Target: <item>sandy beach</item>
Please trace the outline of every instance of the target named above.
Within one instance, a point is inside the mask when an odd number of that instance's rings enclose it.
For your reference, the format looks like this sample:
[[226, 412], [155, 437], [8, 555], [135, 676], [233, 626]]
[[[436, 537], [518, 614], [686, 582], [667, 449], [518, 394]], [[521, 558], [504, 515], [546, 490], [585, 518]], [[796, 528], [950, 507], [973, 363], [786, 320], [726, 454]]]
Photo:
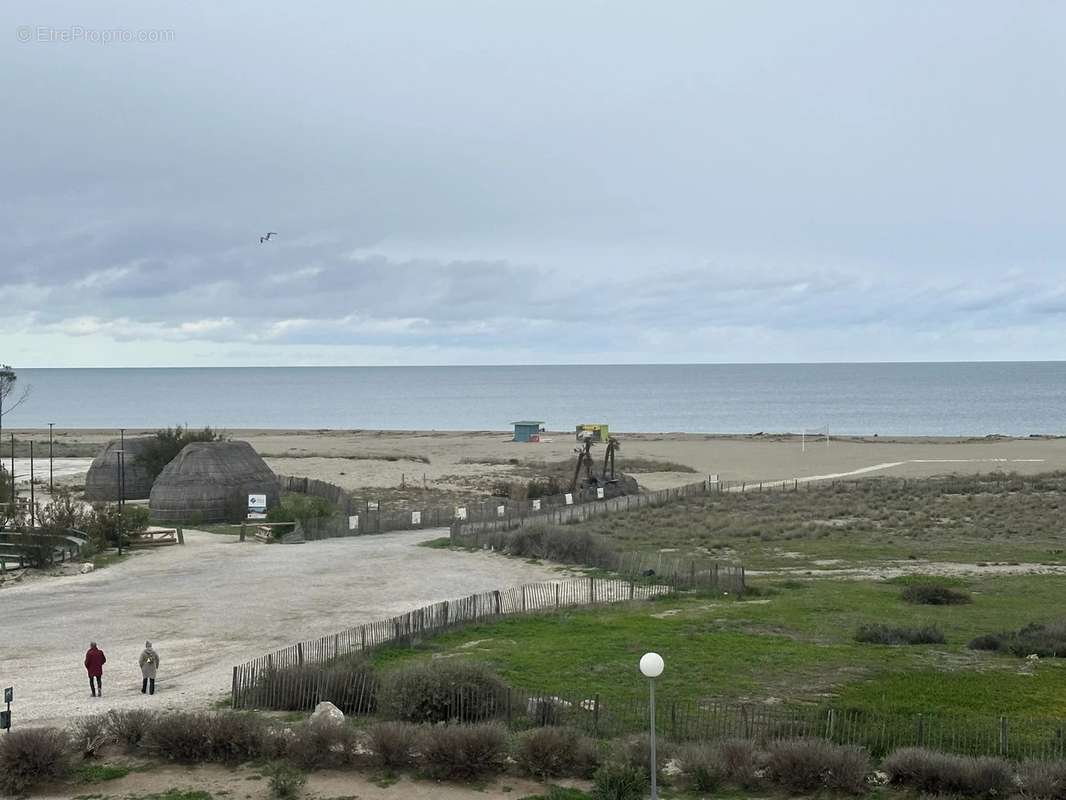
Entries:
[[[618, 468], [636, 473], [642, 486], [651, 490], [680, 485], [699, 479], [692, 472], [627, 470], [626, 459], [645, 459], [681, 465], [701, 475], [717, 473], [722, 481], [762, 481], [880, 475], [923, 477], [942, 474], [1004, 471], [1028, 474], [1066, 468], [1066, 437], [952, 439], [931, 437], [897, 438], [832, 438], [827, 445], [824, 439], [791, 435], [724, 436], [688, 434], [622, 434]], [[576, 443], [572, 432], [548, 432], [540, 444], [513, 443], [509, 431], [438, 432], [434, 431], [291, 430], [226, 430], [228, 437], [250, 441], [276, 472], [327, 480], [349, 489], [415, 486], [448, 491], [486, 492], [493, 481], [528, 472], [531, 464], [570, 460]], [[65, 452], [82, 451], [82, 458], [64, 458], [57, 478], [78, 484], [88, 467], [91, 455], [117, 434], [113, 430], [56, 431], [56, 447]], [[47, 430], [15, 430], [17, 440], [47, 441]], [[47, 461], [41, 461], [36, 474], [47, 479]], [[145, 433], [131, 430], [129, 436]]]

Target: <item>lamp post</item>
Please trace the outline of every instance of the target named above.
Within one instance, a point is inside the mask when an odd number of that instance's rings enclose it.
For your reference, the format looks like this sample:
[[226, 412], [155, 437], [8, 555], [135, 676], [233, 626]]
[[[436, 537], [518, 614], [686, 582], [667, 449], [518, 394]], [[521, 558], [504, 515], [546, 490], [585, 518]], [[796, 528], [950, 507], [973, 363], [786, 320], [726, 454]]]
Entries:
[[122, 556], [122, 540], [124, 529], [124, 459], [125, 451], [121, 448], [116, 451], [117, 459], [117, 467], [119, 475], [119, 488], [117, 545], [118, 555]]
[[50, 499], [54, 492], [53, 467], [53, 434], [54, 422], [50, 422], [49, 424], [49, 491]]
[[642, 656], [639, 663], [639, 667], [642, 674], [649, 679], [650, 696], [650, 754], [651, 800], [658, 800], [657, 786], [656, 737], [655, 684], [655, 679], [662, 674], [664, 667], [664, 662], [661, 656], [653, 651]]

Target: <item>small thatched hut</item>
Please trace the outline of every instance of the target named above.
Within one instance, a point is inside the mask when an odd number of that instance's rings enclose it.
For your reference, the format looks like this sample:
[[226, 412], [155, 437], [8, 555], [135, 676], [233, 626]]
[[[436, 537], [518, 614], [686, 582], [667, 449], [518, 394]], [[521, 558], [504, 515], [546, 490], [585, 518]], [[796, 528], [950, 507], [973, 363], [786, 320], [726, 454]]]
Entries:
[[[91, 502], [102, 501], [116, 501], [120, 499], [119, 450], [122, 446], [119, 440], [112, 440], [92, 462], [86, 476], [85, 491], [85, 498]], [[138, 457], [152, 440], [153, 437], [133, 437], [124, 439], [124, 485], [126, 499], [147, 499], [152, 487], [153, 479], [151, 475], [138, 461]]]
[[152, 518], [161, 522], [203, 522], [234, 521], [245, 518], [248, 494], [266, 494], [268, 507], [278, 504], [280, 491], [277, 478], [251, 445], [241, 440], [189, 443], [161, 472], [151, 490], [149, 506]]

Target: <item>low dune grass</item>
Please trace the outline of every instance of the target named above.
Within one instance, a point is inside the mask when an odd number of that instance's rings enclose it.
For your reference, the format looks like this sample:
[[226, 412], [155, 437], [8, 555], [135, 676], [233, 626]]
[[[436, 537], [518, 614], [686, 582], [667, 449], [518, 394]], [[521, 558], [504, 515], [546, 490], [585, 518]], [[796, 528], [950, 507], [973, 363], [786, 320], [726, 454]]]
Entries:
[[[372, 655], [376, 668], [387, 671], [411, 662], [436, 658], [473, 660], [491, 665], [512, 686], [570, 696], [639, 696], [646, 690], [635, 665], [642, 653], [652, 649], [663, 655], [667, 666], [658, 684], [663, 695], [683, 700], [710, 697], [726, 700], [820, 703], [856, 710], [1066, 717], [1066, 664], [1049, 659], [1031, 674], [1020, 674], [1014, 657], [968, 650], [967, 643], [978, 634], [1053, 609], [1066, 588], [1066, 576], [1005, 576], [975, 580], [970, 588], [981, 601], [961, 606], [914, 606], [901, 600], [899, 583], [819, 580], [767, 582], [753, 600], [690, 596], [585, 610], [510, 618], [458, 630], [411, 645], [384, 648]], [[915, 647], [876, 647], [854, 640], [860, 626], [873, 624], [902, 628], [937, 629], [947, 641]]]

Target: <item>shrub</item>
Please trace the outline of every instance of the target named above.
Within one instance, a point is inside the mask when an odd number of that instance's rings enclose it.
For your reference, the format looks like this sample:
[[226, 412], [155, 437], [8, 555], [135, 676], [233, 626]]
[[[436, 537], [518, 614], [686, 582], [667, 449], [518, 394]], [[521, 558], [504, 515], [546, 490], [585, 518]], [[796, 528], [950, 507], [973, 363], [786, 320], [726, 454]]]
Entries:
[[269, 705], [272, 709], [300, 711], [311, 710], [321, 701], [330, 701], [346, 714], [371, 714], [377, 709], [377, 680], [369, 660], [362, 656], [354, 656], [341, 662], [325, 665], [306, 664], [267, 671], [260, 675], [248, 698], [251, 705]]
[[209, 760], [227, 763], [239, 763], [261, 757], [264, 753], [264, 743], [267, 736], [267, 730], [262, 718], [249, 713], [231, 712], [203, 715], [204, 731], [208, 741]]
[[491, 538], [493, 548], [514, 556], [538, 558], [557, 562], [609, 567], [617, 566], [617, 555], [609, 541], [602, 537], [580, 529], [570, 530], [544, 525], [532, 525], [510, 532], [500, 532]]
[[491, 723], [474, 725], [434, 726], [425, 730], [421, 744], [421, 759], [427, 775], [434, 778], [467, 779], [502, 770], [507, 753], [507, 733], [502, 725]]
[[905, 587], [902, 593], [902, 599], [909, 603], [932, 605], [949, 605], [971, 603], [972, 599], [968, 592], [939, 583], [925, 583], [912, 585]]
[[167, 464], [176, 457], [185, 446], [189, 443], [218, 441], [224, 439], [223, 435], [208, 427], [195, 431], [178, 424], [177, 427], [158, 430], [136, 458], [137, 463], [151, 475], [153, 479], [159, 475]]
[[231, 712], [214, 714], [179, 712], [155, 716], [149, 724], [142, 740], [142, 747], [157, 757], [185, 763], [223, 762], [234, 763], [258, 758], [264, 753], [267, 734], [262, 720], [254, 715]]
[[155, 711], [138, 710], [112, 710], [107, 714], [108, 730], [111, 738], [125, 746], [128, 751], [133, 752], [142, 746], [146, 733], [156, 717]]
[[109, 726], [108, 714], [97, 714], [78, 719], [71, 727], [70, 738], [75, 749], [81, 752], [83, 756], [87, 758], [95, 756], [96, 752], [113, 738]]
[[1066, 657], [1066, 619], [1049, 624], [1031, 623], [1016, 632], [1008, 632], [979, 636], [969, 643], [970, 649], [1005, 652], [1021, 657], [1035, 654], [1041, 657]]
[[945, 640], [943, 633], [934, 626], [926, 626], [918, 628], [912, 628], [879, 624], [860, 625], [855, 637], [857, 642], [892, 645], [944, 644]]
[[725, 739], [715, 745], [718, 757], [721, 763], [725, 780], [745, 788], [755, 788], [759, 783], [758, 773], [760, 765], [760, 754], [752, 741], [743, 739]]
[[888, 774], [890, 782], [909, 787], [921, 792], [939, 794], [956, 794], [978, 797], [1004, 794], [1012, 784], [1012, 773], [1008, 762], [997, 758], [974, 758], [934, 752], [920, 748], [904, 748], [894, 752], [883, 762], [882, 769]]
[[520, 734], [515, 743], [514, 757], [520, 769], [527, 774], [542, 779], [561, 776], [590, 777], [597, 767], [598, 753], [594, 743], [575, 729], [562, 727], [542, 727]]
[[806, 738], [772, 742], [767, 749], [767, 771], [772, 780], [792, 792], [810, 792], [823, 788], [835, 791], [859, 794], [866, 790], [865, 779], [870, 769], [870, 761], [865, 751], [859, 748], [840, 746], [821, 739]]
[[272, 796], [281, 800], [295, 800], [300, 794], [307, 779], [306, 774], [284, 763], [273, 764], [268, 770], [269, 785]]
[[649, 783], [648, 772], [630, 763], [613, 761], [605, 764], [599, 768], [595, 774], [592, 795], [595, 800], [642, 800]]
[[[650, 767], [650, 742], [648, 736], [642, 734], [627, 737], [615, 742], [612, 747], [611, 756], [611, 761], [633, 765], [648, 774]], [[672, 748], [669, 742], [658, 738], [656, 745], [656, 772], [661, 771], [670, 757]]]
[[356, 738], [354, 730], [347, 725], [323, 721], [306, 723], [294, 730], [287, 747], [289, 757], [296, 766], [308, 770], [323, 768], [344, 766], [351, 762]]
[[725, 779], [725, 770], [717, 748], [712, 745], [700, 744], [690, 744], [681, 748], [678, 754], [679, 767], [684, 777], [692, 789], [699, 792], [712, 793], [717, 791]]
[[1053, 762], [1029, 761], [1022, 764], [1019, 773], [1020, 794], [1024, 797], [1033, 800], [1066, 800], [1066, 762]]
[[69, 751], [70, 742], [66, 732], [55, 728], [28, 728], [8, 733], [0, 738], [0, 795], [20, 795], [37, 783], [43, 780], [63, 777], [70, 768]]
[[371, 762], [376, 766], [391, 770], [410, 766], [414, 761], [415, 752], [419, 741], [420, 729], [414, 725], [402, 722], [382, 722], [371, 726], [367, 732], [367, 743]]
[[503, 698], [509, 687], [487, 666], [463, 661], [450, 660], [403, 667], [387, 675], [384, 680], [382, 704], [387, 715], [393, 718], [415, 723], [466, 722], [481, 722], [495, 718], [503, 708]]
[[294, 800], [300, 796], [307, 779], [306, 775], [298, 770], [283, 764], [277, 764], [270, 768], [269, 775], [269, 785], [271, 796], [280, 800]]

